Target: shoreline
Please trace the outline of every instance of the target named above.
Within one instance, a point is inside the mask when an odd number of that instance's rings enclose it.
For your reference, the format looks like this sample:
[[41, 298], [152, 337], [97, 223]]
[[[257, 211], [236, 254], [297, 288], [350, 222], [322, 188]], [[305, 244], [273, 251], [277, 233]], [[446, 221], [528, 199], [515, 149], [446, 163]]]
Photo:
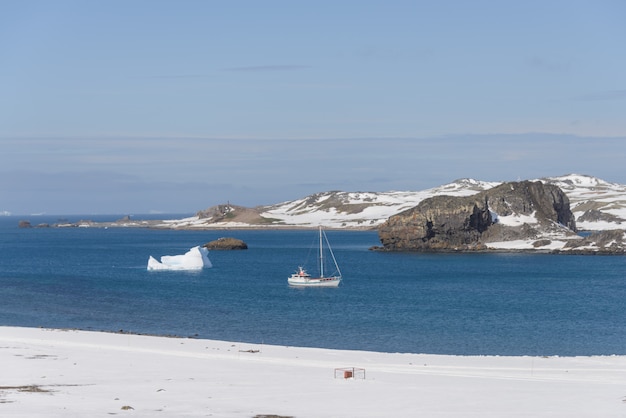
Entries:
[[603, 353], [581, 354], [536, 353], [521, 353], [511, 354], [489, 353], [470, 353], [466, 354], [450, 353], [422, 352], [398, 351], [379, 351], [363, 348], [341, 348], [300, 345], [287, 345], [283, 344], [248, 341], [243, 340], [237, 341], [213, 339], [201, 336], [197, 333], [188, 335], [168, 334], [162, 334], [136, 331], [121, 329], [117, 330], [105, 329], [90, 329], [71, 327], [57, 327], [35, 326], [9, 325], [0, 325], [0, 330], [4, 327], [9, 328], [17, 328], [34, 329], [56, 331], [73, 331], [91, 333], [96, 333], [137, 336], [185, 340], [214, 341], [243, 345], [258, 346], [293, 347], [304, 349], [328, 350], [342, 352], [369, 353], [396, 355], [422, 355], [439, 356], [462, 357], [490, 357], [513, 358], [517, 357], [556, 358], [582, 358], [605, 357], [618, 357], [622, 356], [626, 357], [626, 353]]
[[[318, 226], [290, 224], [250, 224], [238, 222], [232, 223], [175, 224], [183, 220], [140, 220], [120, 220], [105, 222], [86, 220], [81, 220], [74, 222], [32, 225], [28, 220], [20, 220], [17, 227], [27, 229], [66, 229], [83, 228], [106, 229], [111, 228], [116, 229], [123, 228], [180, 231], [222, 232], [227, 231], [231, 232], [244, 231], [301, 231], [316, 230]], [[447, 254], [516, 254], [579, 255], [593, 255], [622, 256], [626, 255], [626, 249], [619, 247], [602, 247], [594, 246], [587, 248], [519, 248], [488, 247], [490, 243], [483, 243], [481, 247], [471, 248], [415, 249], [389, 249], [377, 244], [369, 247], [369, 251], [385, 253], [404, 253]], [[378, 230], [378, 225], [374, 226], [365, 226], [324, 227], [330, 231], [370, 232]], [[594, 232], [582, 230], [578, 232]]]
[[[619, 416], [626, 414], [626, 356], [465, 356], [355, 351], [268, 345], [191, 338], [63, 329], [13, 327], [0, 326], [0, 413], [4, 416], [91, 416], [120, 415], [173, 417], [178, 416], [252, 417], [267, 415], [283, 417], [369, 417], [454, 416], [497, 417], [510, 415], [564, 417]], [[345, 380], [344, 369], [363, 372]]]

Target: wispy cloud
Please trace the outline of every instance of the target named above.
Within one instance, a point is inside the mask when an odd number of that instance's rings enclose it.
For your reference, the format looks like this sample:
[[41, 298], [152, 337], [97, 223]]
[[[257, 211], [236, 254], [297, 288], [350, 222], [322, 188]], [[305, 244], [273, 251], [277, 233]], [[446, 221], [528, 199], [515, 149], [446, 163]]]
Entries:
[[575, 97], [572, 99], [579, 101], [598, 101], [615, 100], [619, 100], [626, 99], [626, 89], [619, 90], [611, 90], [598, 92], [594, 92]]
[[260, 65], [258, 66], [252, 66], [234, 67], [226, 68], [225, 71], [244, 72], [263, 72], [286, 71], [297, 71], [305, 69], [312, 68], [310, 66], [302, 65]]
[[554, 57], [548, 58], [543, 57], [539, 56], [532, 56], [526, 60], [527, 65], [532, 68], [536, 70], [548, 72], [555, 72], [559, 73], [569, 71], [571, 64], [568, 60], [555, 58]]
[[142, 76], [142, 78], [147, 78], [168, 79], [179, 79], [200, 78], [206, 78], [211, 76], [207, 74], [163, 74], [161, 75], [152, 75]]

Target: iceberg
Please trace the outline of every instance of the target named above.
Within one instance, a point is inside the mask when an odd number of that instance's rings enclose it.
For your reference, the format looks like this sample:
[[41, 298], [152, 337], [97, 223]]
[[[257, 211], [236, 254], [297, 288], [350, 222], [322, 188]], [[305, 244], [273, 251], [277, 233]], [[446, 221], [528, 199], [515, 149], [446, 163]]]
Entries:
[[189, 251], [182, 255], [166, 256], [161, 257], [160, 261], [156, 260], [154, 257], [150, 256], [148, 261], [147, 270], [200, 270], [204, 268], [211, 268], [212, 264], [208, 257], [208, 250], [203, 247], [197, 246], [190, 249]]

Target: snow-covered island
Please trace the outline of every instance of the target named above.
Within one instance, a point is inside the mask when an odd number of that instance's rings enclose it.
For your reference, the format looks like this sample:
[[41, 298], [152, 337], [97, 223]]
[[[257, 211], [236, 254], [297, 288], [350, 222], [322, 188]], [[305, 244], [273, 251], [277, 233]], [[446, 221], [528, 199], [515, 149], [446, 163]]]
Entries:
[[[292, 228], [296, 227], [313, 228], [320, 225], [326, 228], [343, 229], [375, 229], [392, 216], [414, 207], [427, 198], [444, 195], [449, 196], [470, 196], [497, 186], [503, 182], [490, 182], [471, 179], [459, 179], [448, 184], [421, 191], [354, 192], [335, 191], [322, 192], [299, 199], [266, 206], [247, 208], [234, 205], [219, 205], [198, 212], [195, 216], [183, 219], [163, 221], [158, 224], [158, 227], [199, 229], [214, 228]], [[612, 183], [587, 175], [572, 174], [559, 177], [543, 178], [530, 180], [558, 186], [568, 197], [578, 230], [591, 231], [622, 229], [626, 228], [626, 185]]]
[[575, 217], [571, 209], [569, 199], [560, 187], [539, 181], [506, 182], [473, 195], [464, 197], [439, 195], [424, 200], [415, 207], [391, 217], [377, 229], [384, 251], [507, 251], [519, 250], [579, 253], [624, 254], [624, 230], [603, 231], [583, 238], [577, 232]]
[[[154, 221], [132, 219], [128, 217], [107, 224], [84, 221], [59, 225], [65, 227], [128, 227], [201, 230], [206, 229], [275, 229], [314, 228], [321, 226], [327, 228], [373, 230], [377, 229], [393, 216], [417, 206], [424, 200], [439, 196], [472, 196], [500, 185], [502, 182], [489, 182], [470, 179], [462, 179], [437, 187], [420, 191], [358, 192], [331, 191], [317, 193], [300, 199], [264, 206], [250, 208], [229, 204], [218, 205], [197, 212], [195, 216], [179, 219]], [[612, 247], [618, 254], [624, 243], [623, 232], [626, 227], [626, 185], [611, 183], [588, 175], [570, 174], [565, 176], [535, 179], [529, 181], [558, 186], [568, 198], [570, 209], [574, 217], [577, 231], [603, 232], [602, 237], [589, 239], [569, 231], [555, 229], [555, 233], [544, 233], [532, 239], [510, 239], [490, 242], [485, 249], [514, 251], [521, 250], [560, 251], [594, 253], [603, 248]], [[511, 214], [494, 213], [499, 224], [512, 226], [533, 225], [538, 220], [531, 214]]]

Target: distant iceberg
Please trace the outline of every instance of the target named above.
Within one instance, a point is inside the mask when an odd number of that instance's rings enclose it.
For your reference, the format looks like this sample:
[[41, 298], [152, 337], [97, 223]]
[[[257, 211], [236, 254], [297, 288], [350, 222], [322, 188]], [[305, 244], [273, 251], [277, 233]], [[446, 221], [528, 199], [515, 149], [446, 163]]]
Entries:
[[162, 256], [160, 262], [150, 255], [148, 262], [147, 270], [200, 270], [204, 268], [211, 268], [212, 264], [208, 257], [208, 250], [203, 247], [197, 246], [192, 248], [186, 253], [182, 255], [168, 256]]

